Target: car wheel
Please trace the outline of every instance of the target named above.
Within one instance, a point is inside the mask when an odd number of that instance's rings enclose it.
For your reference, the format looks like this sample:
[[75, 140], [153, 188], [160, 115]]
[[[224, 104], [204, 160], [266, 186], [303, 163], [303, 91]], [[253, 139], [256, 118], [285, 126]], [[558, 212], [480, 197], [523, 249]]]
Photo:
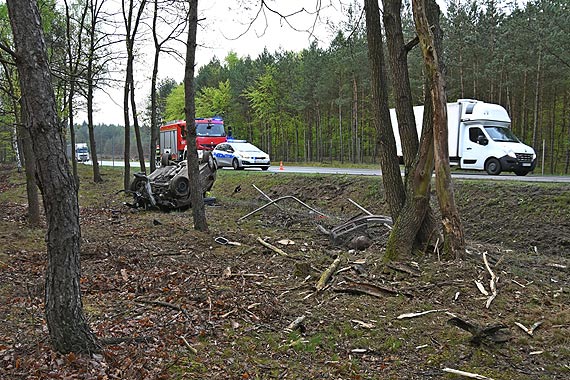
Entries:
[[238, 170], [242, 170], [243, 168], [244, 167], [240, 167], [239, 162], [237, 158], [234, 158], [232, 162], [232, 165], [233, 169]]
[[525, 176], [530, 172], [526, 171], [517, 171], [519, 170], [513, 172], [518, 176]]
[[167, 166], [169, 165], [170, 161], [170, 155], [167, 153], [163, 153], [160, 160], [161, 164], [162, 167]]
[[212, 153], [209, 151], [205, 152], [204, 153], [203, 158], [204, 162], [206, 162], [208, 167], [211, 171], [215, 171], [216, 170], [216, 166]]
[[499, 175], [501, 172], [501, 165], [499, 160], [493, 157], [488, 159], [485, 165], [485, 169], [488, 174], [491, 175]]
[[135, 178], [131, 184], [130, 186], [130, 190], [133, 192], [142, 193], [144, 188], [145, 188], [146, 182], [146, 180], [142, 178]]
[[267, 171], [269, 169], [268, 165], [267, 167], [262, 167], [260, 168], [264, 171]]
[[175, 179], [174, 180], [171, 186], [171, 187], [173, 191], [177, 196], [184, 197], [188, 195], [189, 193], [189, 182], [188, 178], [183, 177], [179, 177]]

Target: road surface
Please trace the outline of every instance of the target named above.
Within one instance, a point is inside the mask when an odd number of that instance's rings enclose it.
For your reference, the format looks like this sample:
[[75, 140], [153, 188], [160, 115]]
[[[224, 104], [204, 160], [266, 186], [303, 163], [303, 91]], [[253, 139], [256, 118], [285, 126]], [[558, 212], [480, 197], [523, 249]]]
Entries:
[[[308, 167], [302, 166], [290, 166], [286, 165], [281, 171], [280, 166], [272, 166], [266, 172], [256, 168], [244, 169], [248, 171], [256, 171], [260, 173], [277, 173], [281, 174], [292, 173], [329, 174], [355, 175], [376, 176], [382, 175], [380, 169], [350, 168], [319, 167], [313, 166]], [[532, 174], [523, 177], [514, 175], [513, 173], [503, 173], [498, 176], [490, 176], [483, 172], [456, 171], [452, 171], [452, 177], [458, 179], [469, 179], [482, 180], [505, 181], [534, 182], [559, 183], [570, 183], [570, 176], [544, 176]], [[123, 167], [123, 162], [118, 160], [113, 161], [100, 161], [100, 166], [108, 166]], [[133, 161], [131, 164], [131, 170], [135, 170], [139, 168], [139, 163]], [[225, 168], [221, 170], [234, 170], [230, 168]], [[90, 161], [85, 164], [91, 164]]]

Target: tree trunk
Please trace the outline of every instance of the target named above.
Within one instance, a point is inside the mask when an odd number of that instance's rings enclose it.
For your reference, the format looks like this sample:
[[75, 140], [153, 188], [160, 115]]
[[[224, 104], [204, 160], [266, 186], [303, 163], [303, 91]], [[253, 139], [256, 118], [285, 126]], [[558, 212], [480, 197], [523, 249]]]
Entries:
[[439, 7], [431, 0], [429, 6], [426, 6], [426, 0], [413, 0], [412, 4], [416, 29], [422, 50], [427, 75], [431, 82], [431, 92], [434, 115], [433, 116], [436, 185], [436, 189], [441, 212], [444, 235], [444, 253], [458, 258], [464, 255], [465, 247], [463, 230], [455, 203], [450, 171], [448, 145], [447, 120], [447, 101], [445, 91], [445, 80], [443, 76], [439, 42], [431, 30], [426, 12], [439, 12]]
[[188, 19], [189, 29], [187, 45], [184, 85], [185, 93], [185, 109], [187, 129], [187, 141], [192, 143], [187, 144], [187, 156], [188, 174], [190, 181], [190, 198], [192, 206], [194, 229], [201, 231], [208, 231], [208, 226], [205, 213], [205, 209], [199, 173], [199, 166], [197, 153], [195, 141], [197, 136], [196, 132], [195, 115], [195, 87], [194, 83], [196, 40], [198, 19], [197, 15], [198, 11], [198, 0], [189, 0], [189, 8]]
[[48, 264], [46, 278], [46, 292], [45, 296], [46, 320], [52, 344], [58, 352], [95, 352], [100, 348], [83, 315], [80, 288], [80, 231], [78, 198], [74, 180], [66, 154], [65, 142], [57, 118], [55, 97], [53, 91], [39, 12], [35, 0], [8, 0], [7, 4], [16, 48], [17, 61], [24, 109], [27, 115], [26, 119], [36, 160], [37, 176], [42, 193], [47, 222], [47, 246]]
[[[424, 247], [438, 233], [436, 225], [429, 206], [431, 177], [433, 165], [433, 149], [432, 122], [425, 123], [421, 133], [427, 140], [423, 149], [418, 153], [419, 145], [408, 72], [407, 55], [408, 49], [403, 39], [401, 16], [401, 0], [383, 0], [384, 12], [384, 22], [386, 30], [389, 56], [391, 65], [396, 105], [396, 110], [404, 160], [406, 176], [406, 195], [404, 208], [400, 217], [396, 222], [387, 247], [385, 260], [390, 260], [402, 255], [407, 255], [411, 253], [414, 243]], [[429, 107], [424, 111], [429, 114]], [[425, 215], [431, 216], [424, 220]]]
[[392, 219], [396, 221], [405, 200], [405, 193], [397, 157], [395, 137], [391, 125], [388, 103], [387, 80], [385, 67], [378, 0], [364, 0], [364, 6], [366, 17], [366, 30], [368, 45], [368, 52], [371, 70], [372, 92], [372, 106], [376, 131], [376, 140], [378, 146], [380, 163], [382, 171], [382, 179]]

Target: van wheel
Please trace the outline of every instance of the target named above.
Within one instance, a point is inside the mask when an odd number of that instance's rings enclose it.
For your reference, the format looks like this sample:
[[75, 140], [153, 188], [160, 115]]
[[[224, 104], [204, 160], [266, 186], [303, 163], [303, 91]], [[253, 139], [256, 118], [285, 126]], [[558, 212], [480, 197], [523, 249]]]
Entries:
[[490, 175], [499, 175], [501, 172], [501, 165], [499, 160], [495, 158], [489, 158], [485, 164], [485, 168], [486, 172]]

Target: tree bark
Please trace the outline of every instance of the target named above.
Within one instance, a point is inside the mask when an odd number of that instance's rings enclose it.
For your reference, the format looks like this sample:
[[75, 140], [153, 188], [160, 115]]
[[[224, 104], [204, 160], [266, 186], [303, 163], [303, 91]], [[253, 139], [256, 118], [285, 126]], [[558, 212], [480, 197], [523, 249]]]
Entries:
[[[406, 197], [402, 213], [396, 222], [389, 239], [384, 260], [389, 261], [401, 255], [410, 255], [414, 245], [423, 246], [438, 235], [437, 227], [429, 203], [430, 198], [431, 178], [433, 167], [433, 131], [431, 119], [423, 118], [429, 122], [423, 124], [422, 137], [427, 140], [422, 142], [425, 146], [419, 151], [417, 128], [413, 109], [407, 59], [408, 48], [404, 41], [402, 29], [401, 10], [401, 0], [383, 0], [384, 12], [384, 21], [387, 37], [387, 42], [396, 102], [396, 111], [406, 173]], [[431, 114], [431, 107], [425, 107], [424, 116]]]
[[46, 292], [45, 297], [46, 319], [51, 341], [55, 349], [61, 353], [74, 352], [95, 352], [100, 348], [83, 315], [80, 288], [80, 232], [78, 199], [73, 176], [66, 156], [64, 136], [57, 119], [55, 95], [53, 91], [39, 12], [35, 0], [8, 0], [7, 4], [14, 38], [23, 103], [23, 107], [27, 114], [27, 124], [36, 161], [38, 183], [42, 192], [47, 222], [47, 246], [48, 264], [46, 278]]
[[387, 82], [384, 59], [379, 8], [377, 0], [364, 0], [364, 6], [366, 17], [366, 30], [368, 45], [368, 52], [371, 70], [372, 90], [372, 106], [376, 131], [376, 140], [378, 148], [384, 188], [392, 219], [396, 221], [405, 200], [405, 193], [397, 157], [395, 137], [391, 125], [388, 103]]
[[196, 41], [198, 17], [197, 16], [198, 0], [189, 0], [189, 10], [188, 19], [189, 29], [187, 45], [184, 85], [185, 91], [185, 110], [187, 130], [187, 158], [188, 174], [190, 182], [190, 198], [192, 206], [194, 229], [201, 231], [208, 231], [208, 226], [205, 213], [205, 208], [200, 180], [198, 157], [195, 143], [197, 135], [195, 121], [195, 87], [194, 83], [195, 61]]
[[458, 258], [464, 255], [465, 247], [463, 230], [455, 203], [449, 163], [447, 123], [447, 102], [445, 90], [445, 80], [443, 75], [439, 43], [431, 29], [426, 12], [439, 12], [439, 8], [433, 0], [427, 0], [430, 5], [426, 5], [426, 0], [413, 0], [412, 4], [416, 29], [419, 39], [427, 75], [431, 82], [431, 92], [434, 115], [433, 116], [436, 188], [442, 219], [444, 235], [444, 253]]

